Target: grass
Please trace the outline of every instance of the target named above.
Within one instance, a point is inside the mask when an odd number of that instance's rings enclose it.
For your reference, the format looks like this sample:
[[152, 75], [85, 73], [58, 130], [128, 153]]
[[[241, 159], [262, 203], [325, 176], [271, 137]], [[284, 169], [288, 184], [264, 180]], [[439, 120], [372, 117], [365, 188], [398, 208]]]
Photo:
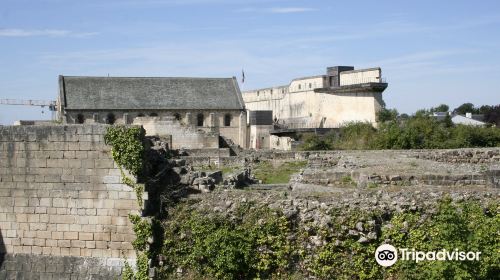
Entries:
[[351, 176], [346, 176], [342, 177], [342, 181], [341, 179], [343, 185], [356, 185], [356, 184], [352, 178]]
[[222, 171], [223, 175], [230, 174], [238, 170], [241, 170], [242, 168], [238, 166], [224, 166], [218, 167], [214, 165], [209, 165], [211, 166], [206, 165], [208, 166], [204, 166], [200, 167], [199, 171], [210, 172], [216, 171], [218, 170]]
[[260, 180], [265, 184], [283, 184], [288, 183], [292, 174], [297, 173], [307, 165], [307, 161], [296, 161], [286, 162], [279, 164], [274, 165], [270, 162], [261, 162], [253, 168], [253, 172], [256, 178]]

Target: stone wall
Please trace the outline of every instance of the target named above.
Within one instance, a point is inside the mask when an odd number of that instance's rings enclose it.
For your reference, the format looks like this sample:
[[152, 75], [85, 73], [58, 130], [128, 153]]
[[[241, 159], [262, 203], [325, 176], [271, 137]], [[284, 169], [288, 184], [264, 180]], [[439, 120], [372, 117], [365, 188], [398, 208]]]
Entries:
[[[139, 211], [135, 193], [129, 186], [121, 184], [120, 172], [109, 153], [110, 147], [104, 144], [105, 125], [56, 125], [52, 126], [36, 126], [0, 127], [0, 253], [6, 253], [6, 259], [0, 267], [0, 278], [16, 274], [31, 280], [47, 274], [55, 274], [62, 271], [52, 268], [51, 263], [65, 264], [71, 256], [71, 263], [82, 263], [68, 271], [74, 275], [86, 274], [88, 278], [94, 277], [88, 271], [105, 270], [114, 275], [119, 274], [123, 259], [132, 259], [136, 256], [131, 244], [135, 237], [127, 214]], [[24, 256], [30, 260], [19, 262], [18, 256]], [[60, 279], [69, 279], [68, 274]]]
[[489, 149], [479, 148], [477, 149], [469, 149], [437, 150], [430, 150], [414, 151], [416, 158], [427, 159], [436, 161], [440, 162], [461, 163], [500, 163], [500, 149]]
[[210, 148], [214, 149], [219, 147], [219, 133], [208, 133], [198, 129], [189, 125], [183, 125], [178, 121], [172, 118], [146, 117], [139, 117], [134, 119], [133, 125], [142, 125], [146, 131], [146, 135], [151, 136], [157, 135], [158, 136], [171, 136], [172, 149], [179, 149], [183, 148], [188, 149], [195, 149]]

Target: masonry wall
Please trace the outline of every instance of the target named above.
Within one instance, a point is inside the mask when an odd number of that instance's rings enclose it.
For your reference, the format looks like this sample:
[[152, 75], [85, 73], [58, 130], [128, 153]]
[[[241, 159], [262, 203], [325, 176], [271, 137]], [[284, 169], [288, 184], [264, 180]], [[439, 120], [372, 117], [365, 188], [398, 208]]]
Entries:
[[[136, 257], [131, 244], [135, 237], [127, 214], [138, 212], [135, 192], [128, 186], [121, 184], [120, 172], [110, 155], [110, 147], [104, 144], [104, 136], [106, 125], [57, 125], [53, 126], [34, 126], [0, 127], [0, 253], [7, 254], [4, 261], [0, 261], [0, 280], [15, 275], [31, 279], [43, 276], [68, 279], [74, 275], [80, 275], [82, 279], [90, 278], [98, 279], [120, 274], [123, 259], [132, 259]], [[63, 265], [68, 262], [75, 263], [75, 259], [79, 265], [67, 271], [57, 268], [57, 264]], [[29, 260], [20, 263], [19, 258]]]
[[314, 90], [306, 90], [308, 91], [292, 92], [284, 94], [282, 98], [274, 98], [267, 99], [266, 95], [258, 98], [256, 92], [247, 92], [243, 93], [243, 97], [248, 110], [273, 110], [273, 118], [278, 119], [279, 123], [283, 123], [291, 128], [312, 127], [336, 128], [346, 123], [356, 121], [376, 123], [376, 112], [381, 109], [382, 94], [375, 92], [358, 92], [354, 91], [350, 93], [332, 94], [314, 92]]

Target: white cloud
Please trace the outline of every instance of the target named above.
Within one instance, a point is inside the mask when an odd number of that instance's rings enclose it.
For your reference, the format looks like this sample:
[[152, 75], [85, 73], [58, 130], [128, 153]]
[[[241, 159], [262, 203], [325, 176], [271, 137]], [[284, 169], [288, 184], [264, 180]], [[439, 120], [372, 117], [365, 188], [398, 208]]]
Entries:
[[316, 11], [318, 10], [314, 8], [302, 7], [284, 7], [264, 8], [258, 8], [246, 7], [248, 8], [244, 8], [236, 10], [236, 12], [247, 12], [266, 13], [281, 14], [298, 13], [311, 12]]
[[75, 37], [79, 38], [93, 36], [99, 34], [96, 32], [75, 32], [67, 30], [51, 29], [38, 29], [40, 30], [32, 29], [18, 29], [12, 28], [14, 29], [0, 29], [0, 37], [59, 37]]
[[268, 9], [269, 12], [274, 13], [280, 14], [295, 13], [299, 13], [315, 11], [317, 10], [313, 8], [299, 7], [277, 7], [279, 8], [274, 8]]

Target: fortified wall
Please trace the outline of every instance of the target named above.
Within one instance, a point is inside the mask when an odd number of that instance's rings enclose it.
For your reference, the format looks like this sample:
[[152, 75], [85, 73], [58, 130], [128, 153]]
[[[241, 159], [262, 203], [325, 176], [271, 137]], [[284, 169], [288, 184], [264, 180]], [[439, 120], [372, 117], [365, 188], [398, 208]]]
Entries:
[[247, 109], [251, 111], [264, 110], [273, 110], [273, 120], [288, 128], [335, 128], [349, 122], [358, 121], [376, 124], [376, 114], [383, 106], [382, 93], [387, 87], [380, 68], [373, 68], [356, 70], [352, 67], [341, 66], [327, 68], [326, 75], [298, 78], [291, 81], [289, 85], [246, 91], [242, 94]]
[[139, 211], [135, 193], [131, 188], [121, 183], [120, 171], [110, 155], [110, 147], [103, 142], [107, 125], [54, 125], [52, 126], [14, 126], [0, 127], [0, 279], [73, 279], [78, 276], [82, 279], [113, 279], [121, 274], [124, 259], [130, 259], [129, 263], [135, 264], [135, 253], [131, 244], [135, 237], [128, 215]]

